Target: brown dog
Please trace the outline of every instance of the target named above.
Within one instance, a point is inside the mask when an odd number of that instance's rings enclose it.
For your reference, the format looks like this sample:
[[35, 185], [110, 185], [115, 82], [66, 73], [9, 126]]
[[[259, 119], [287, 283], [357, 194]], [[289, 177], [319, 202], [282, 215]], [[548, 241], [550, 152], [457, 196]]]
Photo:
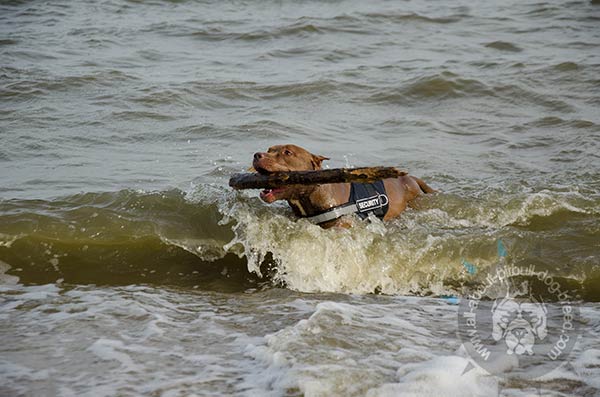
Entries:
[[[367, 187], [363, 184], [340, 183], [304, 186], [292, 186], [263, 190], [260, 194], [261, 199], [267, 203], [271, 203], [277, 200], [287, 200], [296, 215], [300, 217], [305, 217], [324, 227], [330, 227], [334, 225], [342, 225], [339, 219], [343, 214], [356, 213], [365, 218], [369, 212], [373, 212], [378, 216], [386, 220], [396, 217], [406, 208], [413, 199], [423, 193], [431, 193], [435, 191], [419, 178], [406, 175], [396, 178], [385, 179], [375, 187]], [[263, 174], [279, 171], [294, 171], [319, 170], [323, 161], [329, 158], [312, 154], [299, 146], [287, 144], [270, 147], [267, 152], [259, 152], [254, 155], [253, 166], [256, 171]]]

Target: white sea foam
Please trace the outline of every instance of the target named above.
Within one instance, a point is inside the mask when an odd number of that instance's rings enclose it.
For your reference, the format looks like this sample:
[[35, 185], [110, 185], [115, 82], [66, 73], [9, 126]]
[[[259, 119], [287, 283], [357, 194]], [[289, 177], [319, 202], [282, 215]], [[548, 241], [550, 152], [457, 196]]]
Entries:
[[506, 196], [494, 191], [481, 200], [472, 203], [466, 198], [435, 196], [430, 208], [406, 211], [399, 219], [384, 223], [373, 217], [369, 223], [356, 221], [351, 229], [334, 229], [324, 230], [302, 219], [296, 220], [286, 208], [285, 202], [269, 206], [264, 205], [256, 198], [238, 196], [221, 207], [227, 223], [233, 219], [235, 238], [224, 246], [224, 250], [247, 258], [249, 271], [260, 274], [260, 266], [270, 252], [277, 265], [276, 281], [283, 281], [289, 288], [306, 292], [370, 293], [378, 291], [388, 294], [452, 294], [457, 292], [450, 285], [460, 284], [469, 277], [462, 264], [465, 256], [471, 255], [479, 273], [497, 264], [496, 242], [502, 238], [514, 238], [521, 242], [515, 255], [522, 255], [540, 242], [534, 235], [529, 243], [518, 230], [507, 229], [510, 225], [530, 223], [535, 217], [548, 217], [561, 211], [584, 213], [595, 213], [594, 204], [577, 192], [550, 192], [522, 193]]
[[12, 268], [11, 267], [10, 265], [2, 261], [0, 261], [0, 285], [4, 284], [7, 285], [13, 285], [18, 283], [19, 281], [19, 277], [7, 274], [5, 273]]
[[[409, 310], [400, 302], [391, 299], [387, 304], [351, 304], [327, 301], [318, 304], [310, 317], [266, 337], [266, 345], [248, 347], [246, 354], [259, 362], [263, 366], [266, 376], [260, 380], [263, 387], [273, 390], [299, 389], [305, 396], [360, 395], [385, 393], [379, 387], [396, 379], [398, 371], [408, 363], [428, 362], [436, 358], [431, 353], [431, 348], [446, 330], [433, 331], [425, 326], [429, 315], [436, 313], [443, 319], [451, 320], [454, 309], [446, 305], [421, 305], [422, 311], [416, 312]], [[459, 373], [465, 368], [457, 366], [453, 370]], [[465, 359], [459, 358], [460, 364], [467, 363]], [[449, 372], [448, 380], [455, 375]], [[449, 370], [440, 365], [440, 369]], [[474, 385], [473, 390], [480, 386]]]
[[464, 374], [462, 373], [469, 363], [468, 359], [456, 356], [442, 356], [418, 363], [405, 365], [398, 369], [397, 373], [398, 383], [388, 383], [372, 389], [367, 392], [367, 397], [410, 396], [454, 396], [458, 397], [479, 396], [489, 396], [498, 394], [498, 381], [479, 368], [475, 368]]
[[577, 356], [573, 362], [574, 368], [580, 379], [584, 380], [587, 384], [600, 390], [600, 348], [592, 348], [583, 351]]
[[88, 349], [91, 352], [103, 360], [110, 361], [115, 361], [119, 363], [124, 371], [139, 371], [140, 367], [136, 365], [130, 355], [125, 352], [125, 344], [121, 341], [106, 339], [99, 339], [92, 344]]
[[0, 233], [0, 247], [9, 248], [11, 247], [13, 243], [24, 236], [23, 234], [11, 235], [3, 233]]
[[386, 293], [402, 293], [418, 287], [421, 282], [429, 283], [423, 276], [431, 270], [422, 257], [432, 253], [444, 237], [428, 236], [416, 247], [407, 235], [400, 234], [397, 228], [388, 228], [375, 218], [372, 222], [357, 222], [353, 228], [325, 230], [304, 220], [293, 221], [285, 211], [254, 211], [246, 205], [235, 206], [236, 223], [234, 230], [236, 236], [224, 249], [246, 256], [249, 271], [260, 273], [260, 265], [269, 252], [278, 264], [276, 279], [285, 282], [290, 288], [307, 292], [328, 291], [337, 292], [370, 293], [378, 289]]
[[[456, 336], [457, 307], [440, 299], [405, 297], [300, 294], [287, 290], [272, 289], [248, 294], [213, 294], [145, 287], [106, 288], [82, 287], [64, 290], [56, 286], [3, 286], [4, 295], [19, 303], [18, 307], [3, 303], [0, 309], [7, 317], [2, 317], [0, 374], [6, 382], [0, 389], [15, 392], [31, 390], [65, 396], [156, 395], [208, 395], [277, 396], [302, 393], [308, 397], [321, 396], [458, 395], [477, 396], [502, 394], [516, 397], [533, 396], [540, 382], [523, 380], [516, 385], [499, 381], [476, 367], [464, 373], [469, 359]], [[600, 359], [600, 347], [597, 334], [600, 315], [596, 304], [581, 311], [588, 328], [572, 358], [572, 364], [547, 375], [541, 382], [541, 390], [551, 395], [561, 392], [567, 396], [575, 396], [573, 389], [589, 395], [598, 389], [596, 372]], [[41, 300], [38, 291], [54, 290], [60, 292]]]

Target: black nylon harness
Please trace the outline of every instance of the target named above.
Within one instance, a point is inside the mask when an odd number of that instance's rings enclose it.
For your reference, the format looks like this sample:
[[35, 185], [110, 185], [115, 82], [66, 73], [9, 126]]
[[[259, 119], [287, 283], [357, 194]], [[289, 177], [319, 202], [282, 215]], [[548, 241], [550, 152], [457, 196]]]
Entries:
[[348, 202], [339, 206], [335, 207], [315, 216], [307, 217], [311, 222], [319, 224], [339, 218], [344, 215], [355, 213], [362, 219], [366, 218], [372, 213], [379, 218], [383, 218], [386, 214], [389, 208], [389, 199], [387, 195], [383, 181], [378, 181], [373, 183], [351, 183], [351, 188]]

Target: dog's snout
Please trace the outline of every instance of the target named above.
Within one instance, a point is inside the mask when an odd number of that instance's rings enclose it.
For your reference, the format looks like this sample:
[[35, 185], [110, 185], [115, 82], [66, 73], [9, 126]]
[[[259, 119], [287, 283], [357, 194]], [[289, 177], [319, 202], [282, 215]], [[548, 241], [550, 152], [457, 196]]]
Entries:
[[254, 154], [254, 160], [259, 160], [263, 158], [264, 157], [264, 153], [258, 152]]

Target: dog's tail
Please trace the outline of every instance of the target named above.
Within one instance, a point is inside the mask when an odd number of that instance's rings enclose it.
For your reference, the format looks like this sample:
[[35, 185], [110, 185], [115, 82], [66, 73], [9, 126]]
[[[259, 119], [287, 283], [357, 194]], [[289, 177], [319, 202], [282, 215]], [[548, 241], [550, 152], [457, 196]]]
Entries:
[[423, 193], [433, 193], [438, 192], [432, 188], [425, 183], [422, 179], [412, 176], [412, 178], [416, 181]]

